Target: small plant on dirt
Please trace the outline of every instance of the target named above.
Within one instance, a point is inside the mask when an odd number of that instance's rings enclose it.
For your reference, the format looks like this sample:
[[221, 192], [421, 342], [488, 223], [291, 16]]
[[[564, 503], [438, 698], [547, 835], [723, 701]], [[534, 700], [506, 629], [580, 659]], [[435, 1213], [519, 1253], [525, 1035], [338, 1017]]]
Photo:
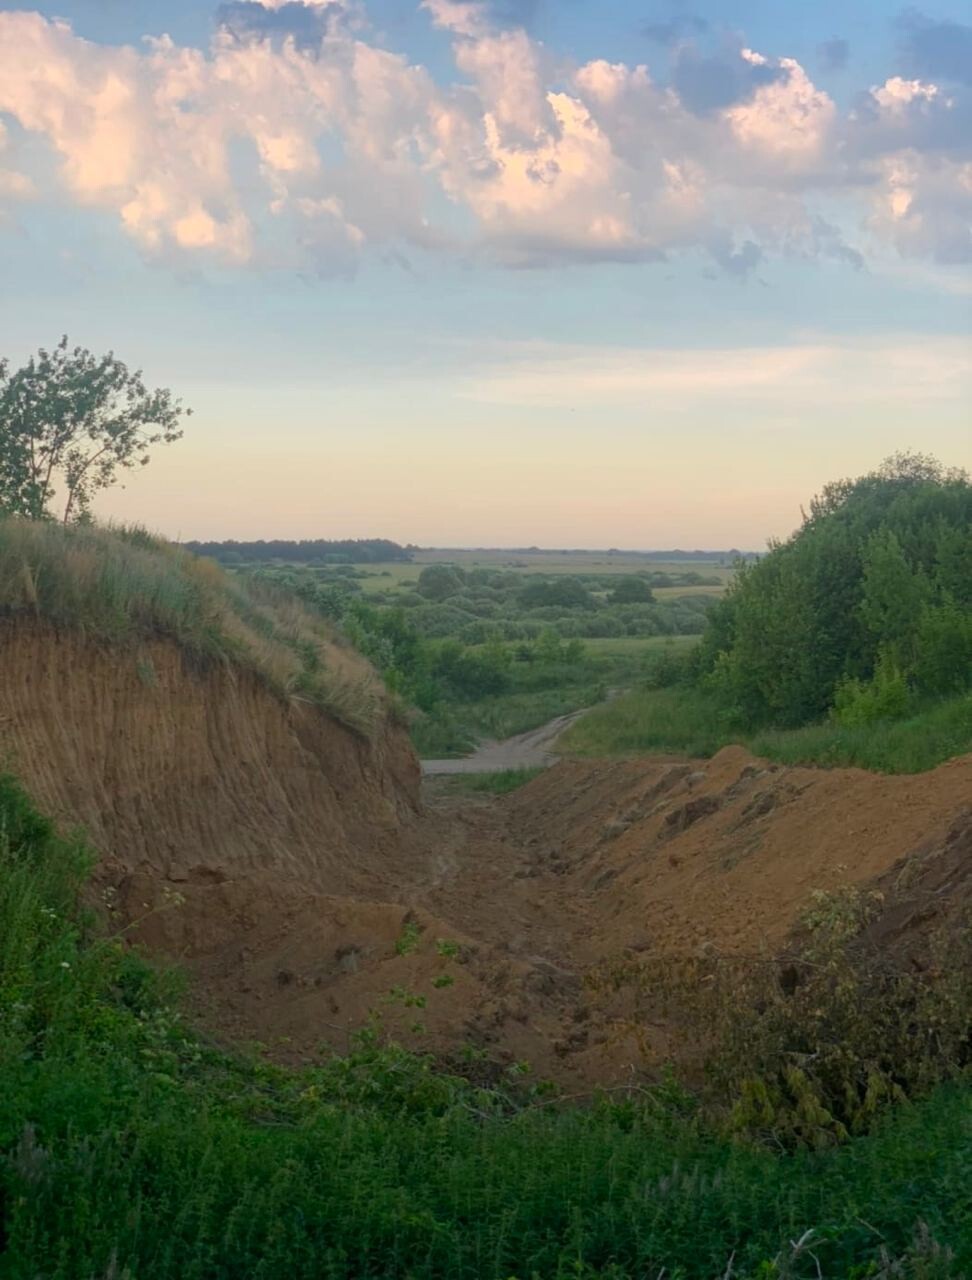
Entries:
[[421, 929], [415, 921], [405, 921], [401, 934], [395, 944], [395, 951], [398, 956], [408, 956], [417, 950], [421, 939]]
[[460, 953], [460, 944], [454, 941], [443, 939], [437, 939], [436, 946], [437, 953], [440, 957], [450, 959], [456, 959]]
[[389, 1003], [399, 1004], [406, 1008], [415, 1008], [424, 1009], [427, 1005], [427, 996], [412, 992], [401, 986], [397, 985], [391, 989], [387, 998]]

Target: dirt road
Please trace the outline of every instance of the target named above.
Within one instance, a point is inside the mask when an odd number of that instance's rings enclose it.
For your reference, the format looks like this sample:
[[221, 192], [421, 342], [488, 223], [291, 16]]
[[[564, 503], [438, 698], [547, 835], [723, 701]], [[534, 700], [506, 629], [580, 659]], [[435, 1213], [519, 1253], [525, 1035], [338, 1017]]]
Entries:
[[422, 760], [422, 772], [429, 776], [469, 773], [475, 774], [499, 772], [512, 769], [545, 768], [556, 762], [558, 757], [551, 749], [560, 735], [589, 708], [582, 709], [559, 717], [537, 728], [501, 741], [485, 741], [472, 755], [456, 759]]

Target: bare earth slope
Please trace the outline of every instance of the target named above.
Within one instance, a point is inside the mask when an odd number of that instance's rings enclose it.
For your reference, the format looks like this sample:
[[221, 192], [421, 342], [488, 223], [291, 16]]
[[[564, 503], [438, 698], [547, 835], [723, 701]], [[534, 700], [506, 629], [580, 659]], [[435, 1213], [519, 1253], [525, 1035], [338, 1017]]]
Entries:
[[0, 752], [43, 807], [54, 816], [84, 825], [97, 849], [125, 864], [174, 881], [229, 870], [238, 875], [271, 871], [277, 877], [335, 889], [357, 889], [384, 863], [402, 826], [414, 818], [419, 806], [418, 769], [404, 730], [386, 722], [369, 742], [309, 704], [276, 698], [254, 673], [224, 664], [193, 672], [176, 646], [161, 642], [120, 650], [87, 643], [82, 634], [20, 623], [0, 627]]
[[189, 671], [175, 647], [157, 643], [135, 654], [90, 646], [79, 636], [12, 624], [0, 628], [0, 750], [43, 807], [64, 821], [83, 823], [103, 858], [97, 881], [146, 944], [189, 965], [198, 1016], [223, 1039], [258, 1039], [282, 1056], [299, 1058], [325, 1045], [345, 1049], [351, 1032], [376, 1011], [403, 1040], [449, 1054], [471, 1045], [502, 1061], [529, 1059], [539, 1071], [581, 1085], [627, 1078], [641, 1059], [623, 1010], [592, 992], [583, 980], [593, 965], [632, 954], [684, 955], [705, 948], [744, 953], [782, 945], [812, 890], [873, 883], [887, 896], [886, 937], [906, 937], [971, 894], [972, 758], [957, 759], [925, 775], [898, 777], [775, 766], [730, 747], [710, 761], [564, 762], [505, 799], [449, 797], [432, 783], [428, 807], [420, 806], [418, 766], [402, 730], [387, 720], [370, 743], [312, 706], [272, 696], [255, 677], [227, 667]]

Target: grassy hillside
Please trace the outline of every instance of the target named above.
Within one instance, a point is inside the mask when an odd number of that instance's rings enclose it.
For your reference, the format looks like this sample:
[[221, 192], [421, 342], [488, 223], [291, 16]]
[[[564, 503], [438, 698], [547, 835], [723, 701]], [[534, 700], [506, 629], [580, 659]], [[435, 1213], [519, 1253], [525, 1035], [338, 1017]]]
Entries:
[[199, 662], [230, 662], [254, 671], [281, 697], [301, 697], [318, 704], [358, 732], [371, 732], [380, 712], [379, 684], [367, 663], [341, 641], [333, 626], [287, 591], [273, 584], [229, 575], [212, 562], [201, 559], [138, 528], [74, 526], [0, 518], [0, 616], [38, 618], [59, 627], [81, 629], [100, 642], [128, 646], [159, 638], [172, 640]]
[[277, 1280], [626, 1280], [663, 1274], [695, 1280], [864, 1275], [951, 1280], [972, 1267], [972, 1207], [969, 1200], [972, 1102], [968, 1087], [956, 1082], [879, 1120], [869, 1133], [830, 1150], [781, 1152], [720, 1137], [701, 1117], [692, 1096], [672, 1084], [579, 1104], [521, 1084], [479, 1086], [434, 1070], [432, 1063], [364, 1035], [352, 1055], [297, 1072], [228, 1057], [201, 1042], [181, 1018], [172, 983], [155, 975], [117, 936], [95, 934], [76, 902], [89, 859], [82, 843], [59, 839], [8, 778], [0, 781], [0, 1272], [6, 1279]]

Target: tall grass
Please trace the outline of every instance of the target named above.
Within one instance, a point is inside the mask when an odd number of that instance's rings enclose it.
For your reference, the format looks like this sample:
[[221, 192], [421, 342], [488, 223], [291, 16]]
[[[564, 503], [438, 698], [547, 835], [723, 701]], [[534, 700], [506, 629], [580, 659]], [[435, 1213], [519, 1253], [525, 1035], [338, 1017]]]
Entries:
[[595, 708], [569, 728], [559, 741], [557, 749], [569, 753], [595, 756], [628, 754], [647, 751], [669, 752], [697, 756], [709, 756], [729, 742], [740, 740], [723, 721], [719, 710], [710, 698], [689, 685], [654, 690], [639, 689]]
[[783, 1155], [723, 1140], [705, 1130], [689, 1096], [670, 1086], [578, 1106], [529, 1092], [481, 1088], [436, 1071], [430, 1061], [363, 1036], [353, 1055], [298, 1072], [228, 1057], [204, 1046], [184, 1022], [166, 984], [116, 938], [96, 936], [74, 903], [87, 859], [81, 844], [61, 841], [7, 778], [0, 785], [0, 1272], [5, 1280], [99, 1280], [150, 1277], [154, 1280], [512, 1280], [625, 1280], [662, 1274], [691, 1279], [868, 1275], [953, 1278], [972, 1265], [972, 1204], [968, 1196], [972, 1109], [969, 1089], [957, 1083], [878, 1122], [870, 1134], [828, 1152]]
[[81, 630], [99, 642], [122, 644], [167, 637], [200, 661], [227, 661], [254, 670], [281, 697], [303, 697], [322, 706], [358, 732], [372, 732], [382, 707], [378, 683], [367, 664], [340, 643], [332, 628], [283, 589], [255, 579], [229, 576], [213, 562], [201, 559], [136, 527], [67, 526], [9, 518], [0, 520], [0, 615], [37, 617], [57, 627]]
[[750, 734], [729, 722], [719, 704], [703, 691], [686, 684], [655, 690], [638, 690], [595, 709], [574, 724], [560, 740], [558, 750], [592, 757], [657, 752], [707, 757], [727, 745], [736, 743], [746, 746], [756, 754], [786, 764], [857, 767], [888, 773], [916, 773], [972, 750], [972, 696], [967, 695], [927, 705], [905, 719], [848, 727], [827, 722], [792, 730], [765, 730]]
[[855, 766], [886, 773], [918, 773], [946, 760], [972, 751], [972, 695], [965, 695], [925, 706], [906, 718], [852, 727], [827, 723], [789, 731], [764, 731], [753, 736], [749, 743], [754, 752], [786, 764], [808, 763], [826, 766]]

